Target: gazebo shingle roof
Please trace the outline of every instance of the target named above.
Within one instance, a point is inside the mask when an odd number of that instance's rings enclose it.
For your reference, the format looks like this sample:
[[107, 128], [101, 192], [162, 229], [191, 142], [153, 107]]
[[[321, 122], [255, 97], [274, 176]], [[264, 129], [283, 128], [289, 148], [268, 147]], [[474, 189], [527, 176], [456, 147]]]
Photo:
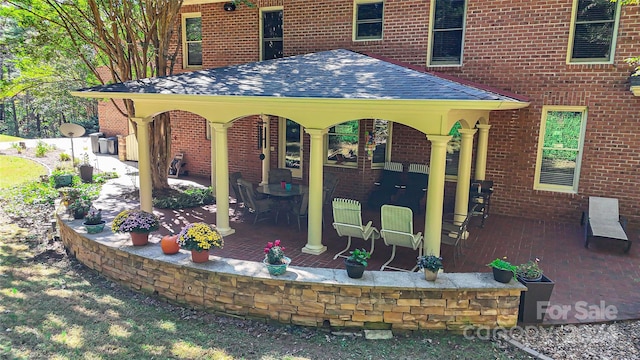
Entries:
[[168, 76], [143, 79], [101, 86], [80, 90], [80, 92], [194, 95], [199, 96], [254, 96], [298, 98], [424, 100], [478, 100], [523, 101], [520, 96], [509, 96], [501, 91], [444, 76], [417, 70], [415, 66], [400, 64], [342, 49], [338, 49], [283, 58], [184, 73]]

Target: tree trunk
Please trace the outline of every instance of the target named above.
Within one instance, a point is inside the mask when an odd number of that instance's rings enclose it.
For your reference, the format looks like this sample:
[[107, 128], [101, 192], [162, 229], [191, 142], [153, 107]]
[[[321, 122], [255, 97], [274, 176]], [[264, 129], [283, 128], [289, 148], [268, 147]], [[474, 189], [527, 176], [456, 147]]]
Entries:
[[11, 102], [13, 117], [14, 133], [13, 135], [17, 137], [20, 137], [19, 125], [16, 112], [15, 100], [12, 96], [11, 101]]
[[5, 122], [5, 102], [3, 98], [0, 102], [0, 124], [4, 124]]
[[42, 133], [41, 119], [39, 114], [34, 114], [36, 125], [37, 133], [39, 138], [43, 138]]
[[152, 184], [154, 190], [169, 188], [168, 179], [168, 171], [171, 160], [171, 136], [170, 113], [166, 112], [155, 116], [153, 121], [150, 125], [150, 150]]

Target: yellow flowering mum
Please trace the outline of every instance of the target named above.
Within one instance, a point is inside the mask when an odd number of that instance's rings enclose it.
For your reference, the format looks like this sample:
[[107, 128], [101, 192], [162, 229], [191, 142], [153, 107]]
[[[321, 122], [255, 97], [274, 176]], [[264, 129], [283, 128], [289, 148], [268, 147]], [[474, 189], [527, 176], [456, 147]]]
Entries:
[[222, 248], [224, 244], [223, 238], [217, 230], [210, 225], [205, 223], [200, 222], [191, 224], [184, 227], [180, 233], [178, 238], [178, 242], [182, 248], [199, 251], [204, 250], [208, 250], [214, 247]]

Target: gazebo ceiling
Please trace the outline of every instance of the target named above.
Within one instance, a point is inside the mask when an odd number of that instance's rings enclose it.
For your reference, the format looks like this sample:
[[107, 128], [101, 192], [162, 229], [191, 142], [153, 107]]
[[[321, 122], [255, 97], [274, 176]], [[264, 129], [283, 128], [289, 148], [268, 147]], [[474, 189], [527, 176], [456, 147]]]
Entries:
[[346, 120], [362, 118], [382, 118], [403, 123], [428, 133], [445, 133], [452, 119], [448, 119], [450, 110], [473, 110], [485, 113], [490, 110], [516, 109], [528, 106], [528, 101], [518, 95], [419, 70], [412, 66], [407, 66], [343, 49], [339, 49], [257, 62], [112, 84], [83, 89], [73, 93], [77, 96], [99, 98], [118, 98], [133, 99], [137, 117], [144, 117], [171, 110], [182, 110], [194, 112], [214, 122], [229, 122], [239, 117], [259, 113], [275, 114], [293, 119], [307, 127], [321, 129]]

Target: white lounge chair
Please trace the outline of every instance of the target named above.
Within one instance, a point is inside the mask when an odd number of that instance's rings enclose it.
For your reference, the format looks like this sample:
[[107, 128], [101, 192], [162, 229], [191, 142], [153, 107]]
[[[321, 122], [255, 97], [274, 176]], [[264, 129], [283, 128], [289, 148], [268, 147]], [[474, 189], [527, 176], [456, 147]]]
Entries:
[[605, 238], [623, 241], [626, 243], [625, 253], [629, 252], [632, 242], [628, 237], [626, 230], [627, 219], [619, 215], [619, 210], [618, 199], [613, 198], [595, 197], [589, 197], [589, 211], [582, 216], [582, 221], [585, 226], [585, 248], [589, 247], [590, 238], [594, 237]]

